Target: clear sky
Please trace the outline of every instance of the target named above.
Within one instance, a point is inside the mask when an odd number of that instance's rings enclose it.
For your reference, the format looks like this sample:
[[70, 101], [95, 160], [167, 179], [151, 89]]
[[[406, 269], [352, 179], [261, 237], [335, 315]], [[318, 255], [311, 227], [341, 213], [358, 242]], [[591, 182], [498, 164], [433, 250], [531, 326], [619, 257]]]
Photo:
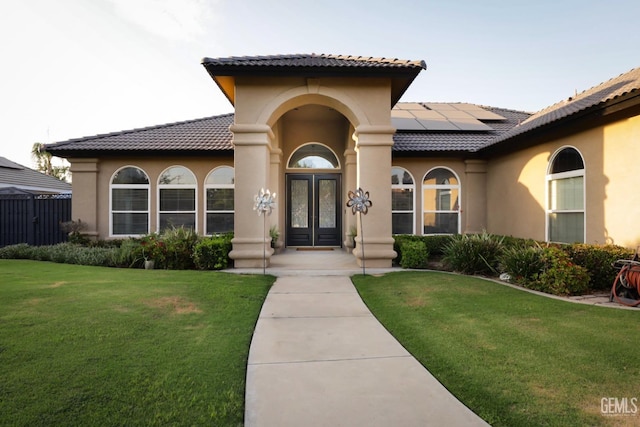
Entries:
[[640, 65], [639, 0], [155, 0], [0, 0], [0, 109], [0, 156], [31, 167], [30, 148], [34, 142], [49, 143], [73, 138], [233, 112], [233, 108], [200, 65], [201, 57], [318, 53], [387, 57], [425, 61], [427, 66], [400, 101], [467, 102], [534, 112]]

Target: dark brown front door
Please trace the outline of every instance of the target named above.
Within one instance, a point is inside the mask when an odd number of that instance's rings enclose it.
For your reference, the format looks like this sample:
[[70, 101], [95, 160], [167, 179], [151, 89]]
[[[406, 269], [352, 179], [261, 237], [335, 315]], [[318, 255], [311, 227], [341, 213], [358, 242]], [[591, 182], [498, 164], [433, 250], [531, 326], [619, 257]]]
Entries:
[[288, 174], [286, 178], [287, 192], [287, 215], [286, 219], [287, 225], [287, 233], [286, 242], [287, 246], [341, 246], [341, 213], [340, 174]]

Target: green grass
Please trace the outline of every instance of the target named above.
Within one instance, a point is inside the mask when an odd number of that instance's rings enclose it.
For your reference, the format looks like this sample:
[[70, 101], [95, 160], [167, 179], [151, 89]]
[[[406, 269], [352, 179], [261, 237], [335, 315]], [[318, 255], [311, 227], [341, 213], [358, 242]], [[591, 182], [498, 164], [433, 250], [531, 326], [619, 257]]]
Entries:
[[0, 425], [27, 426], [75, 425], [79, 426], [136, 425], [208, 425], [241, 426], [243, 421], [245, 373], [250, 341], [258, 314], [273, 278], [262, 276], [241, 276], [216, 272], [112, 269], [28, 261], [0, 260]]
[[640, 425], [640, 413], [633, 416], [603, 416], [600, 411], [602, 397], [640, 398], [640, 312], [575, 304], [539, 296], [474, 277], [432, 272], [399, 272], [378, 277], [354, 276], [353, 280], [364, 301], [385, 327], [433, 374], [457, 397], [480, 416], [494, 426], [528, 426], [625, 425]]

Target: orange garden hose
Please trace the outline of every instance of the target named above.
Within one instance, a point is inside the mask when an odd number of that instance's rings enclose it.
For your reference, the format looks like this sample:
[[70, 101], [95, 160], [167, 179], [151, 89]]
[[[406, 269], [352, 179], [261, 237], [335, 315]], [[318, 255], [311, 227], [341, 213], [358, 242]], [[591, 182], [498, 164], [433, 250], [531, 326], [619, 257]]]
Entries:
[[640, 296], [640, 263], [633, 261], [626, 261], [615, 279], [612, 289], [612, 295], [617, 302], [626, 306], [636, 307], [640, 305], [640, 298], [634, 302], [627, 302], [617, 296], [616, 289], [618, 284], [628, 289], [635, 289]]

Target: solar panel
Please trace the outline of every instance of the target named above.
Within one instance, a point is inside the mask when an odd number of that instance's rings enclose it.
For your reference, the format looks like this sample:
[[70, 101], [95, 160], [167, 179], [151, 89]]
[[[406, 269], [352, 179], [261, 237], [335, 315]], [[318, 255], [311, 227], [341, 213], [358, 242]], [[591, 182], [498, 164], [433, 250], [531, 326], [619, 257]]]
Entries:
[[466, 131], [490, 131], [494, 129], [481, 122], [474, 118], [469, 119], [461, 118], [450, 119], [452, 123], [461, 130]]
[[427, 103], [423, 105], [416, 103], [397, 103], [391, 111], [392, 124], [399, 130], [421, 130], [444, 131], [490, 131], [494, 129], [479, 120], [506, 120], [504, 117], [486, 110], [479, 106], [473, 104], [463, 103], [452, 104], [448, 103]]
[[444, 118], [442, 119], [431, 119], [427, 120], [423, 119], [417, 119], [427, 130], [440, 131], [456, 131], [461, 130], [452, 123], [452, 122]]
[[391, 120], [392, 124], [396, 129], [401, 130], [425, 130], [425, 127], [420, 124], [417, 119], [413, 118], [402, 118], [392, 117]]

